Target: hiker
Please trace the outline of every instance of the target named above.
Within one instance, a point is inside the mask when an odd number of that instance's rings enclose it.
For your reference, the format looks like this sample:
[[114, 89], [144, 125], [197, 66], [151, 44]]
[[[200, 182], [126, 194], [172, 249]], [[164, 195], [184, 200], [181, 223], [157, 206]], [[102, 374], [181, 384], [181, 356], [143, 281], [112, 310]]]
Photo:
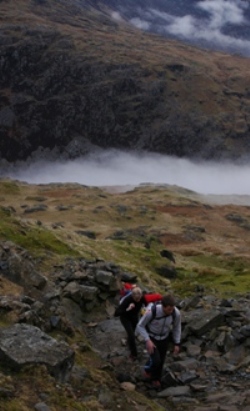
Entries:
[[132, 289], [136, 287], [138, 285], [127, 282], [121, 282], [121, 286], [122, 284], [120, 291], [120, 298], [121, 298], [130, 293], [131, 293]]
[[[145, 297], [147, 295], [142, 292], [141, 287], [135, 286], [130, 293], [124, 296], [120, 301], [120, 303], [116, 309], [114, 315], [116, 317], [120, 316], [120, 320], [126, 331], [128, 339], [128, 343], [130, 351], [130, 359], [134, 361], [137, 359], [137, 349], [135, 335], [135, 331], [139, 318], [142, 307], [147, 305], [148, 303]], [[158, 300], [161, 295], [157, 293], [152, 293], [150, 298], [151, 302], [154, 298], [154, 301]]]
[[137, 276], [132, 274], [124, 273], [123, 273], [120, 278], [120, 298], [121, 298], [130, 293], [131, 293], [132, 289], [136, 287], [137, 285]]
[[[129, 294], [131, 294], [133, 288], [137, 287], [137, 284], [135, 284], [127, 282], [121, 282], [121, 286], [122, 285], [119, 292], [120, 296], [120, 299], [121, 301], [123, 297]], [[162, 297], [162, 295], [158, 293], [152, 292], [148, 292], [144, 291], [143, 294], [145, 301], [146, 305], [148, 305], [148, 304], [156, 301], [160, 301]]]
[[181, 330], [181, 318], [180, 311], [175, 306], [175, 299], [171, 294], [163, 296], [160, 304], [155, 304], [145, 312], [138, 323], [135, 333], [141, 335], [144, 339], [146, 343], [146, 349], [149, 354], [149, 358], [144, 367], [144, 375], [146, 379], [152, 383], [152, 387], [159, 389], [161, 388], [161, 376], [167, 350], [169, 343], [172, 339], [174, 344], [173, 353], [178, 354], [180, 350]]

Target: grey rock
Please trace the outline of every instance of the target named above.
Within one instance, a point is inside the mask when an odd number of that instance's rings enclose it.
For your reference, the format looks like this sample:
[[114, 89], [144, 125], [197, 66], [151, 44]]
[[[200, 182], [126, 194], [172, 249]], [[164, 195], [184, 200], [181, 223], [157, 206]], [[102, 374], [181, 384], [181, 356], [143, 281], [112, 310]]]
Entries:
[[107, 286], [111, 285], [109, 284], [114, 281], [114, 276], [109, 272], [101, 270], [98, 270], [96, 273], [95, 278], [97, 282], [97, 283]]
[[35, 271], [30, 271], [27, 273], [25, 278], [27, 283], [28, 283], [34, 287], [40, 289], [40, 290], [44, 288], [46, 286], [47, 282], [47, 281], [46, 277], [34, 270]]
[[25, 208], [24, 212], [25, 214], [38, 212], [45, 211], [46, 211], [48, 207], [44, 204], [39, 204], [41, 205], [36, 205], [32, 207], [29, 207]]
[[74, 281], [72, 281], [64, 288], [63, 293], [64, 297], [72, 298], [75, 302], [79, 303], [85, 301], [89, 302], [90, 301], [96, 301], [96, 299], [98, 292], [98, 288], [93, 286], [89, 286], [81, 285]]
[[189, 330], [191, 330], [193, 334], [197, 336], [201, 336], [210, 330], [223, 324], [224, 322], [224, 318], [222, 314], [218, 311], [214, 309], [202, 313], [197, 311], [192, 313], [194, 317], [195, 317], [193, 321], [189, 322]]
[[187, 358], [187, 359], [179, 361], [175, 361], [174, 363], [170, 365], [171, 370], [174, 372], [180, 372], [190, 370], [188, 371], [197, 369], [199, 365], [199, 361], [193, 358]]
[[245, 325], [239, 329], [239, 332], [245, 336], [245, 337], [249, 337], [250, 335], [250, 325]]
[[34, 408], [36, 411], [51, 411], [51, 409], [45, 404], [47, 403], [40, 402], [42, 403], [37, 403]]
[[177, 396], [177, 397], [181, 396], [186, 396], [191, 394], [191, 391], [189, 386], [179, 386], [177, 387], [170, 387], [165, 389], [157, 394], [158, 397], [173, 397]]
[[74, 352], [66, 343], [55, 340], [43, 332], [38, 328], [31, 325], [21, 324], [15, 324], [13, 326], [0, 330], [0, 361], [2, 364], [17, 370], [28, 364], [45, 364], [49, 372], [57, 379], [61, 381], [65, 381], [74, 363]]

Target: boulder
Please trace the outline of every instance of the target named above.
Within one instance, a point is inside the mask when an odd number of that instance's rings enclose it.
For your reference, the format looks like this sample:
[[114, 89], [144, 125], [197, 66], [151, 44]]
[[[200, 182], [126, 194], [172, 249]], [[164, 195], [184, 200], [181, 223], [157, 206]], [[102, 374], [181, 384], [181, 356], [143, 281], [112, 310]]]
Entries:
[[61, 341], [59, 342], [43, 332], [38, 328], [34, 326], [25, 324], [15, 324], [15, 325], [0, 330], [0, 362], [3, 366], [7, 366], [16, 371], [18, 371], [27, 365], [37, 365], [44, 364], [47, 368], [50, 374], [60, 381], [65, 381], [67, 378], [74, 364], [74, 351], [66, 343]]

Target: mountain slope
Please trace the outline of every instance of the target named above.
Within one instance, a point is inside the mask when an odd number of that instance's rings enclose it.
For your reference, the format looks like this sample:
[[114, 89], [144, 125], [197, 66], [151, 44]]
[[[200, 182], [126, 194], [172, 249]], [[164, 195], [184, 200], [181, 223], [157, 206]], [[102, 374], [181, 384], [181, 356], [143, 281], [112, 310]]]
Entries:
[[231, 53], [238, 53], [249, 57], [250, 23], [249, 25], [250, 9], [249, 2], [233, 0], [228, 1], [224, 0], [217, 1], [211, 0], [191, 0], [187, 2], [182, 0], [128, 0], [124, 2], [123, 0], [102, 0], [106, 5], [116, 10], [116, 17], [127, 20], [136, 27], [146, 31], [159, 34], [167, 38], [173, 38], [191, 44], [198, 46], [202, 46], [211, 50], [219, 50]]
[[[202, 199], [196, 193], [173, 186], [144, 185], [125, 193], [109, 192], [100, 188], [71, 184], [30, 185], [9, 180], [0, 180], [0, 270], [0, 331], [17, 323], [36, 326], [58, 341], [66, 343], [75, 353], [75, 363], [67, 381], [62, 382], [51, 376], [45, 366], [33, 360], [27, 364], [26, 338], [31, 345], [32, 340], [19, 333], [18, 337], [24, 352], [21, 370], [6, 365], [5, 354], [11, 345], [5, 346], [1, 336], [1, 359], [0, 364], [1, 392], [0, 411], [27, 411], [36, 409], [94, 411], [114, 410], [131, 411], [160, 411], [164, 410], [191, 411], [204, 409], [203, 404], [209, 404], [210, 409], [230, 409], [228, 404], [237, 396], [238, 411], [245, 411], [249, 393], [247, 344], [248, 338], [249, 316], [250, 259], [249, 255], [250, 237], [249, 207], [230, 204], [216, 205], [206, 197]], [[196, 364], [198, 390], [192, 389], [188, 395], [177, 394], [178, 401], [174, 401], [172, 396], [160, 397], [145, 386], [141, 379], [144, 355], [135, 364], [128, 361], [127, 348], [120, 343], [125, 334], [119, 322], [114, 322], [113, 311], [119, 300], [119, 289], [107, 280], [114, 275], [118, 279], [121, 273], [136, 275], [142, 288], [163, 293], [172, 291], [181, 302], [185, 331], [189, 328], [186, 322], [189, 314], [197, 324], [197, 311], [212, 328], [198, 336], [191, 335], [189, 341], [183, 342], [181, 356], [173, 360], [177, 364]], [[195, 343], [197, 347], [202, 344], [215, 358], [215, 362], [204, 361], [204, 354], [187, 351]], [[232, 325], [219, 327], [213, 316], [218, 316], [218, 308], [223, 311]], [[135, 385], [132, 391], [121, 385], [122, 381], [132, 381]], [[225, 356], [230, 360], [230, 371], [225, 372]], [[173, 252], [175, 264], [163, 256]], [[241, 364], [232, 372], [233, 357]], [[217, 341], [225, 341], [226, 356]], [[245, 351], [238, 343], [244, 334]], [[193, 381], [188, 372], [185, 386]], [[233, 342], [238, 345], [232, 349]], [[177, 371], [173, 376], [181, 374]]]
[[139, 149], [182, 156], [218, 159], [237, 159], [246, 158], [250, 150], [248, 134], [249, 124], [248, 114], [250, 107], [249, 93], [250, 87], [250, 70], [247, 58], [205, 51], [138, 30], [126, 23], [112, 20], [110, 11], [102, 2], [84, 1], [11, 0], [0, 2], [1, 28], [0, 44], [1, 50], [0, 77], [0, 157], [9, 161], [24, 160], [35, 152], [40, 156], [48, 156], [51, 151], [53, 156], [76, 157], [92, 150], [97, 146], [106, 148]]

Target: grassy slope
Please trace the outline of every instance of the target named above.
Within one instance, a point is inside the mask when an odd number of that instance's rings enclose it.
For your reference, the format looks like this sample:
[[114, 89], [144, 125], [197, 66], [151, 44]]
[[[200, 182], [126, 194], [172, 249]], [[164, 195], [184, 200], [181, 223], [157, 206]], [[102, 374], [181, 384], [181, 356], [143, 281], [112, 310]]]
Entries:
[[[19, 245], [24, 246], [34, 258], [39, 257], [41, 273], [48, 276], [55, 263], [62, 263], [66, 256], [98, 257], [121, 265], [124, 269], [137, 273], [140, 281], [151, 289], [162, 291], [167, 288], [182, 296], [193, 293], [198, 284], [204, 285], [207, 293], [214, 292], [222, 296], [230, 296], [247, 291], [250, 286], [250, 260], [248, 251], [250, 243], [249, 227], [250, 213], [248, 206], [223, 205], [222, 206], [207, 204], [192, 192], [175, 187], [142, 186], [126, 193], [113, 193], [94, 187], [87, 187], [76, 184], [31, 185], [7, 180], [0, 180], [0, 241], [12, 241]], [[56, 383], [47, 373], [43, 367], [34, 369], [30, 367], [17, 375], [10, 374], [6, 376], [0, 372], [1, 385], [6, 389], [14, 390], [18, 397], [1, 399], [0, 411], [26, 411], [32, 409], [35, 403], [40, 401], [39, 393], [49, 393], [50, 410], [55, 411], [70, 409], [85, 411], [104, 410], [96, 393], [105, 387], [112, 395], [115, 410], [120, 403], [123, 411], [138, 409], [138, 406], [149, 411], [162, 411], [161, 406], [144, 397], [138, 392], [121, 392], [111, 372], [102, 369], [102, 362], [91, 349], [80, 332], [76, 332], [75, 337], [62, 336], [76, 350], [76, 364], [86, 369], [90, 376], [79, 387], [79, 381], [73, 377], [69, 386]], [[158, 253], [164, 248], [171, 250], [176, 258], [177, 279], [170, 281], [163, 278], [156, 273], [157, 266], [171, 264]], [[23, 291], [1, 276], [0, 286], [2, 295], [19, 295]], [[3, 326], [13, 321], [11, 313], [0, 316], [0, 324]], [[95, 235], [95, 239], [75, 233], [82, 230]], [[26, 212], [40, 205], [46, 206], [44, 211]], [[84, 403], [77, 398], [87, 398]]]
[[[250, 284], [249, 276], [250, 262], [248, 250], [250, 239], [249, 233], [250, 221], [249, 206], [227, 205], [211, 205], [201, 201], [194, 193], [172, 187], [142, 186], [126, 193], [110, 193], [99, 188], [92, 188], [74, 184], [29, 185], [24, 183], [1, 181], [1, 192], [0, 205], [4, 207], [0, 225], [1, 239], [15, 241], [35, 255], [39, 254], [45, 257], [42, 264], [47, 265], [54, 259], [60, 259], [65, 255], [82, 255], [87, 258], [102, 258], [122, 265], [125, 270], [137, 273], [142, 280], [154, 284], [165, 281], [156, 273], [156, 269], [163, 265], [170, 264], [167, 259], [160, 256], [160, 251], [165, 247], [175, 254], [178, 277], [172, 285], [181, 293], [194, 290], [194, 284], [206, 284], [209, 289], [216, 288], [219, 293], [236, 293], [248, 288]], [[46, 211], [26, 212], [42, 205]], [[225, 286], [225, 281], [231, 282], [231, 286]], [[182, 290], [183, 280], [186, 284]]]

